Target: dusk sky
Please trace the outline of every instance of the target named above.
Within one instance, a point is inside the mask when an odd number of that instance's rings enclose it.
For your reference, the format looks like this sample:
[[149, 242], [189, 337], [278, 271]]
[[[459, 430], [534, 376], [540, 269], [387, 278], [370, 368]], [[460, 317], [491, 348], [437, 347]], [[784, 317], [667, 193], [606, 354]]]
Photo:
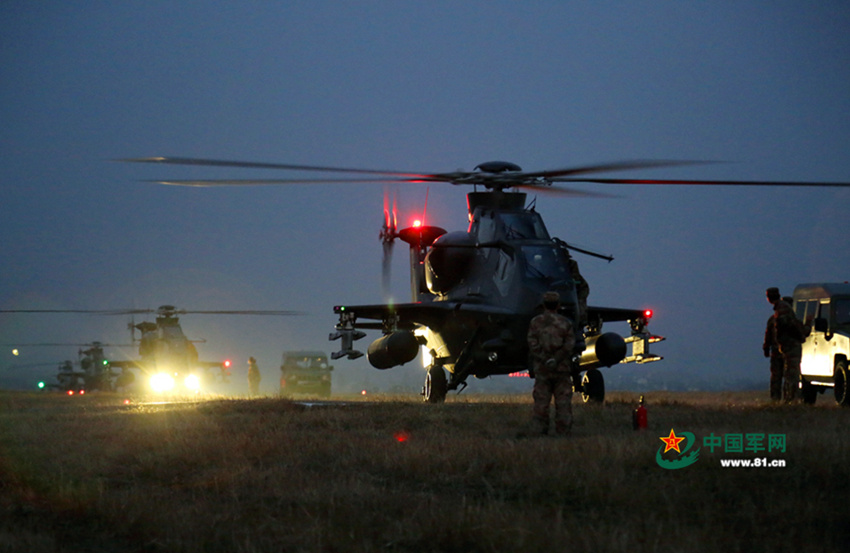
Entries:
[[[845, 1], [661, 2], [433, 2], [312, 0], [280, 2], [3, 2], [0, 6], [0, 309], [153, 309], [167, 303], [187, 310], [303, 310], [301, 317], [217, 317], [189, 314], [181, 320], [204, 360], [234, 359], [236, 392], [245, 392], [245, 359], [258, 358], [268, 392], [276, 387], [281, 351], [293, 349], [333, 350], [334, 304], [380, 303], [383, 184], [207, 188], [168, 187], [145, 181], [160, 179], [268, 178], [298, 176], [282, 172], [130, 164], [113, 160], [149, 156], [178, 156], [429, 172], [470, 170], [483, 161], [506, 160], [532, 171], [630, 159], [723, 161], [707, 165], [613, 173], [610, 177], [850, 181], [850, 7]], [[765, 322], [772, 311], [763, 294], [770, 285], [789, 295], [797, 283], [850, 280], [850, 189], [577, 185], [615, 198], [570, 198], [539, 195], [536, 204], [553, 236], [616, 257], [613, 262], [578, 256], [593, 305], [654, 309], [650, 330], [668, 339], [655, 347], [663, 362], [602, 369], [613, 383], [616, 375], [650, 376], [649, 389], [678, 376], [709, 381], [768, 383], [768, 362], [760, 352]], [[128, 342], [127, 316], [0, 314], [0, 344]], [[466, 230], [466, 189], [434, 184], [397, 186], [402, 223], [427, 208], [427, 222], [451, 230]], [[0, 387], [20, 387], [55, 374], [57, 362], [76, 358], [77, 347], [21, 347], [18, 357], [5, 344], [0, 354]], [[425, 376], [419, 360], [386, 373], [368, 369], [366, 360], [336, 362], [335, 379], [356, 386], [420, 385]], [[397, 302], [410, 300], [405, 244], [396, 245], [392, 291]], [[112, 348], [112, 358], [136, 358], [131, 348]], [[488, 389], [473, 380], [468, 391]]]

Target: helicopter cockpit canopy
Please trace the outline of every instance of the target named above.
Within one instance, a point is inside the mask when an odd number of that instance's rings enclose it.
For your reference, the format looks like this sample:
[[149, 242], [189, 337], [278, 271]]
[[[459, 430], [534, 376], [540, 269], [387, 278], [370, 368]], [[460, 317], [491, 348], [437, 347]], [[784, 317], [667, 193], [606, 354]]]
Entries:
[[500, 215], [503, 222], [508, 239], [534, 239], [549, 240], [550, 237], [539, 213], [528, 211], [513, 213], [504, 213]]
[[479, 243], [487, 243], [499, 240], [550, 240], [549, 234], [539, 214], [533, 211], [501, 212], [484, 210], [476, 212], [470, 226], [470, 233], [474, 235]]
[[568, 261], [565, 257], [563, 250], [555, 245], [526, 245], [521, 249], [526, 265], [526, 272], [530, 277], [537, 278], [544, 278], [552, 282], [566, 281], [571, 278]]
[[162, 336], [160, 338], [167, 340], [181, 340], [185, 338], [182, 329], [179, 325], [175, 324], [169, 324], [160, 326]]

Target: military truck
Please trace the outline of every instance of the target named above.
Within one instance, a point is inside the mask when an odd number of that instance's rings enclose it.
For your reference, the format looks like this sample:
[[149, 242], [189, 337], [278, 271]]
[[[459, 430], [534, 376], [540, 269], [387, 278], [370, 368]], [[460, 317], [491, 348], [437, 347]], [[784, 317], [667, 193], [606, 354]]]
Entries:
[[850, 405], [850, 370], [847, 365], [850, 358], [850, 283], [821, 283], [801, 284], [796, 287], [793, 294], [794, 309], [797, 316], [811, 331], [802, 346], [801, 377], [801, 388], [803, 400], [807, 403], [814, 404], [818, 394], [831, 387], [837, 403], [845, 406]]
[[329, 365], [326, 354], [318, 351], [285, 351], [282, 356], [280, 384], [280, 396], [292, 396], [298, 394], [305, 394], [329, 397], [331, 393], [331, 372], [334, 368]]

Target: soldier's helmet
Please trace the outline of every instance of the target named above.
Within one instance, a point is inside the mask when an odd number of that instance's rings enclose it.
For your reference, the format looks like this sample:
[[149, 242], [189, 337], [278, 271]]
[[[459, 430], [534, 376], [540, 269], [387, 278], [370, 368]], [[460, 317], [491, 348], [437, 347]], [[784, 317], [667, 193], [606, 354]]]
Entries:
[[248, 361], [249, 364], [253, 364], [257, 362], [256, 361], [255, 358], [251, 356]]

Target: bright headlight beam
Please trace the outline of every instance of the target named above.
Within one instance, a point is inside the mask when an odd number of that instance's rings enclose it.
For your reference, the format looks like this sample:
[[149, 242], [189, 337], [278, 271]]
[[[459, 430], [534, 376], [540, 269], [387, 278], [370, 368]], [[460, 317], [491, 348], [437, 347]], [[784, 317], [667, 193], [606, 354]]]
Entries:
[[187, 376], [184, 381], [184, 384], [187, 389], [191, 391], [196, 392], [200, 390], [200, 383], [201, 385], [200, 378], [196, 375], [192, 374]]
[[172, 390], [174, 386], [174, 378], [165, 373], [158, 373], [151, 377], [150, 384], [152, 390], [159, 393]]

